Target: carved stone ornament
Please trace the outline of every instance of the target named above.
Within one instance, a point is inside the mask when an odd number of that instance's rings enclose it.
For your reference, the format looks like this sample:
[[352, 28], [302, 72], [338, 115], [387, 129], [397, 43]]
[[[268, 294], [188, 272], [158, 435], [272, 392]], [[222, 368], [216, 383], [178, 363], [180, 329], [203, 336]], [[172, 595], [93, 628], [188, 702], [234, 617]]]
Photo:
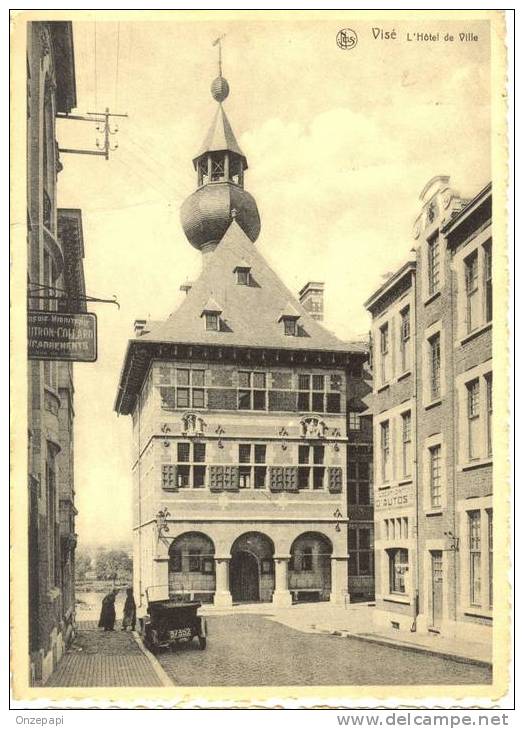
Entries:
[[313, 416], [304, 418], [300, 421], [301, 433], [301, 437], [316, 439], [325, 437], [328, 428], [324, 421], [319, 418]]
[[413, 238], [418, 239], [420, 235], [421, 231], [421, 220], [420, 215], [415, 222], [413, 228]]
[[50, 36], [49, 31], [44, 25], [40, 29], [40, 38], [41, 52], [41, 56], [44, 57], [50, 54], [51, 46]]
[[452, 199], [452, 191], [448, 188], [447, 188], [441, 193], [441, 198], [444, 209], [448, 209]]
[[187, 437], [196, 437], [203, 436], [206, 426], [204, 419], [196, 413], [189, 412], [182, 415], [182, 434]]
[[435, 200], [432, 200], [428, 207], [427, 212], [427, 218], [428, 224], [432, 224], [435, 221], [437, 213], [437, 205]]

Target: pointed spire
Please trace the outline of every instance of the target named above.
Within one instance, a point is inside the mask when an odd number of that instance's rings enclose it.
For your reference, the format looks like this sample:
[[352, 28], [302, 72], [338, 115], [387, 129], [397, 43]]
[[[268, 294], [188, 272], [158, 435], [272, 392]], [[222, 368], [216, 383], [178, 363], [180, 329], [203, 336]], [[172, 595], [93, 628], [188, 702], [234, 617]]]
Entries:
[[218, 108], [213, 121], [205, 138], [201, 149], [193, 160], [194, 167], [196, 168], [197, 159], [207, 152], [216, 152], [229, 151], [239, 155], [244, 160], [244, 170], [248, 167], [246, 158], [237, 141], [229, 121], [225, 113], [221, 104]]

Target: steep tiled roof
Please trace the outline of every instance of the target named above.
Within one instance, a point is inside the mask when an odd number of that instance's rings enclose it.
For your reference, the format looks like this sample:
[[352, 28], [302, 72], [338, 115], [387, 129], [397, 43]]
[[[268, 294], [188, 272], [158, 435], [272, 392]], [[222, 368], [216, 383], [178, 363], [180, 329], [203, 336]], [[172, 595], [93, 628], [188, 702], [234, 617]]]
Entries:
[[[202, 344], [247, 347], [266, 347], [296, 350], [321, 350], [347, 352], [365, 352], [365, 345], [343, 342], [312, 318], [291, 292], [283, 284], [236, 222], [234, 220], [214, 251], [205, 255], [204, 264], [202, 272], [177, 310], [162, 324], [153, 327], [139, 340], [169, 343]], [[209, 299], [219, 301], [222, 308], [222, 326], [219, 332], [205, 330], [201, 315]], [[299, 336], [285, 336], [283, 324], [279, 320], [283, 311], [291, 308], [299, 315]], [[239, 285], [233, 272], [240, 260], [244, 260], [251, 268], [250, 285]]]

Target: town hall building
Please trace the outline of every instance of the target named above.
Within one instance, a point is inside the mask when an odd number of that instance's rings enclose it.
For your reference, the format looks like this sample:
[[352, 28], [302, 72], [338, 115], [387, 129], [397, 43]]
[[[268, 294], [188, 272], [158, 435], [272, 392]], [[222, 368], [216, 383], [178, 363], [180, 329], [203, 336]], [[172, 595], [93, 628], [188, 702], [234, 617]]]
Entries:
[[[147, 597], [196, 599], [224, 607], [239, 602], [270, 602], [283, 607], [302, 600], [323, 600], [341, 604], [349, 600], [348, 537], [348, 416], [351, 409], [353, 430], [365, 408], [362, 398], [367, 346], [343, 342], [322, 326], [323, 283], [307, 282], [296, 299], [254, 246], [262, 227], [256, 203], [244, 186], [248, 165], [222, 106], [230, 89], [221, 72], [210, 88], [219, 108], [202, 148], [193, 161], [198, 186], [181, 207], [181, 221], [188, 241], [202, 253], [202, 272], [195, 282], [185, 286], [186, 297], [165, 322], [137, 321], [125, 355], [115, 407], [118, 414], [133, 416], [134, 585], [139, 612], [144, 610]], [[372, 578], [370, 528], [374, 517], [363, 510], [367, 532], [362, 559], [367, 589]], [[365, 448], [363, 458], [371, 461], [371, 449]]]

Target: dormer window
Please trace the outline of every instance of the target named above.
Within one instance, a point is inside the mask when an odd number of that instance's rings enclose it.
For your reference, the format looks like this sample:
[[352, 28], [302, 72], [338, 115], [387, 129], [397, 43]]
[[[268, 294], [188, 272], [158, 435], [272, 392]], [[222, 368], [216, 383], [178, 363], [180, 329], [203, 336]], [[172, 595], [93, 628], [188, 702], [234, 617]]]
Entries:
[[293, 318], [285, 317], [283, 318], [284, 326], [284, 334], [288, 336], [296, 336], [297, 330], [297, 320]]
[[285, 336], [297, 336], [298, 332], [298, 326], [297, 322], [300, 317], [299, 313], [289, 304], [281, 314], [279, 318], [279, 322], [283, 322], [284, 332]]
[[222, 312], [221, 306], [211, 297], [206, 303], [201, 313], [201, 317], [205, 317], [205, 325], [206, 331], [220, 331], [220, 316]]
[[251, 281], [250, 276], [251, 266], [243, 259], [234, 269], [234, 273], [236, 273], [237, 279], [237, 285], [249, 286]]
[[206, 331], [219, 331], [219, 315], [216, 313], [206, 313], [205, 316]]

